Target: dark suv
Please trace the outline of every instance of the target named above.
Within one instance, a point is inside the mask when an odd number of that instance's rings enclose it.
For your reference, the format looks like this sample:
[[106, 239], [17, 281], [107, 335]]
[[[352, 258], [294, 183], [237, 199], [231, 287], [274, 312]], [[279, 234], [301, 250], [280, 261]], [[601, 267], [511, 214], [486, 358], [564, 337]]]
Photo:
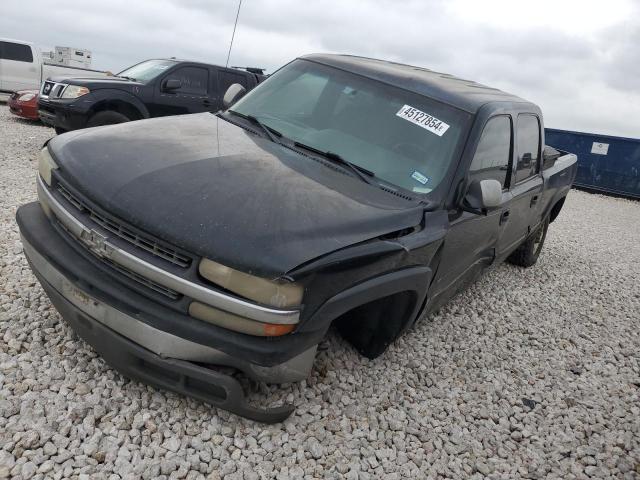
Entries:
[[147, 118], [219, 110], [222, 95], [231, 84], [240, 84], [249, 91], [265, 78], [261, 69], [251, 68], [244, 70], [175, 59], [152, 59], [137, 64], [121, 72], [116, 76], [104, 78], [61, 78], [53, 77], [44, 82], [41, 88], [38, 109], [41, 121], [56, 128], [57, 133], [89, 127], [118, 123]]

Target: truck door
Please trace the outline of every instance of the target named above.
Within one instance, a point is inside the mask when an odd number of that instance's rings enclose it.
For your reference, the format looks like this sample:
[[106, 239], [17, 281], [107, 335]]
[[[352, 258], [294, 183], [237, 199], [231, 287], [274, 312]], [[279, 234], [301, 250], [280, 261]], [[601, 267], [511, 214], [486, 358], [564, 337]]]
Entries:
[[511, 115], [501, 114], [489, 118], [485, 124], [468, 171], [469, 182], [476, 180], [493, 179], [497, 180], [503, 185], [503, 206], [484, 215], [463, 211], [460, 207], [450, 212], [450, 229], [445, 240], [444, 248], [433, 291], [433, 295], [460, 288], [494, 261], [496, 244], [501, 233], [500, 221], [503, 210], [510, 208], [511, 195], [508, 190], [511, 182], [512, 158], [512, 143], [513, 131]]
[[[209, 90], [209, 70], [206, 66], [179, 66], [168, 73], [157, 82], [153, 103], [150, 107], [151, 116], [163, 116], [202, 112], [210, 110], [211, 106], [208, 94]], [[179, 88], [166, 89], [168, 80], [178, 80], [180, 84]]]
[[509, 206], [504, 208], [501, 213], [500, 222], [502, 229], [498, 245], [498, 256], [506, 255], [520, 244], [535, 227], [539, 221], [539, 208], [543, 186], [543, 181], [540, 171], [541, 143], [541, 132], [539, 118], [534, 114], [522, 113], [517, 116], [516, 127], [516, 164], [513, 169], [514, 181], [510, 191], [513, 197]]
[[16, 91], [26, 89], [38, 89], [40, 80], [39, 73], [40, 65], [35, 63], [32, 48], [30, 45], [23, 44], [5, 41], [0, 41], [0, 60], [1, 84], [0, 89], [7, 91]]

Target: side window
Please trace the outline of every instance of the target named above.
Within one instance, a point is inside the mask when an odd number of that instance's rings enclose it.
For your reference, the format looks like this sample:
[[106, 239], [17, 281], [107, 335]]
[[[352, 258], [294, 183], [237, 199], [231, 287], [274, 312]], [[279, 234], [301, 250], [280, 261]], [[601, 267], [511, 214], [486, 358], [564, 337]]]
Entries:
[[529, 114], [522, 114], [518, 116], [517, 135], [517, 158], [516, 181], [517, 183], [536, 174], [539, 172], [540, 130], [539, 122], [536, 116]]
[[191, 95], [196, 95], [207, 96], [207, 89], [209, 73], [208, 69], [200, 67], [182, 67], [175, 70], [165, 77], [164, 81], [171, 79], [176, 79], [180, 80], [182, 85], [179, 89], [175, 90], [176, 93]]
[[483, 131], [470, 167], [470, 175], [472, 179], [484, 180], [485, 179], [493, 179], [497, 180], [502, 184], [503, 188], [509, 188], [510, 176], [512, 127], [510, 117], [506, 115], [502, 115], [491, 118], [486, 124]]
[[7, 60], [17, 61], [31, 63], [33, 62], [33, 56], [32, 51], [30, 46], [26, 45], [9, 42], [0, 42], [0, 58]]
[[247, 80], [246, 76], [241, 74], [227, 71], [220, 70], [218, 73], [219, 93], [220, 97], [224, 96], [225, 93], [230, 85], [237, 83], [243, 86], [248, 90]]

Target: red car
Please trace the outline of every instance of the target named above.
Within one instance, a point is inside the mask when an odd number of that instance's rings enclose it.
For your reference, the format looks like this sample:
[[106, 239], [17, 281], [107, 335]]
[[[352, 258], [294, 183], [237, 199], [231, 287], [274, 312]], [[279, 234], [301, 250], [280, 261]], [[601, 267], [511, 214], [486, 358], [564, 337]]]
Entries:
[[16, 115], [25, 118], [33, 120], [39, 120], [38, 109], [38, 102], [39, 92], [36, 90], [23, 90], [13, 93], [10, 97], [8, 104], [11, 112]]

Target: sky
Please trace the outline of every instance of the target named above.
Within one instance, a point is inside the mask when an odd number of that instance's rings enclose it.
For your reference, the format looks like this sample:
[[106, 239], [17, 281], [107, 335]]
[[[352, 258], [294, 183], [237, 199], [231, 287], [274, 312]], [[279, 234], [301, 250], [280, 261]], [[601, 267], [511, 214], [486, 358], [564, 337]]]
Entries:
[[[269, 73], [302, 54], [325, 52], [353, 54], [402, 62], [452, 74], [502, 89], [537, 103], [542, 109], [547, 127], [640, 138], [640, 0], [402, 0], [243, 0], [229, 65], [265, 67]], [[1, 0], [0, 37], [31, 41], [47, 49], [57, 45], [88, 49], [93, 52], [93, 67], [116, 72], [146, 58], [174, 56], [225, 65], [239, 0], [104, 0], [97, 2], [34, 0]]]

